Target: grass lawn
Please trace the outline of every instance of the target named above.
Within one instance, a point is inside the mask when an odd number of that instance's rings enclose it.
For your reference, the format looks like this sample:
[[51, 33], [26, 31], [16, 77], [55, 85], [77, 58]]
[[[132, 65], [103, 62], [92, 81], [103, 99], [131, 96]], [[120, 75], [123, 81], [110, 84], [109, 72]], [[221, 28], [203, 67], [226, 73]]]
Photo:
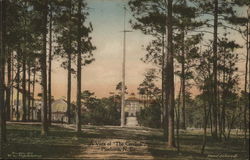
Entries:
[[24, 158], [29, 159], [56, 158], [69, 158], [82, 159], [87, 158], [96, 159], [100, 158], [109, 159], [157, 159], [180, 160], [225, 160], [230, 159], [241, 160], [245, 160], [249, 158], [248, 153], [243, 147], [243, 141], [242, 136], [231, 135], [232, 137], [229, 141], [223, 142], [216, 142], [210, 136], [208, 139], [205, 154], [201, 156], [200, 151], [202, 143], [202, 131], [192, 131], [190, 130], [181, 132], [180, 140], [181, 150], [179, 154], [176, 149], [168, 148], [160, 129], [140, 128], [123, 128], [112, 126], [83, 126], [83, 134], [77, 135], [72, 129], [68, 129], [57, 126], [50, 127], [49, 134], [46, 138], [40, 135], [41, 124], [13, 124], [11, 123], [7, 125], [7, 136], [8, 142], [5, 147], [4, 156], [5, 159]]

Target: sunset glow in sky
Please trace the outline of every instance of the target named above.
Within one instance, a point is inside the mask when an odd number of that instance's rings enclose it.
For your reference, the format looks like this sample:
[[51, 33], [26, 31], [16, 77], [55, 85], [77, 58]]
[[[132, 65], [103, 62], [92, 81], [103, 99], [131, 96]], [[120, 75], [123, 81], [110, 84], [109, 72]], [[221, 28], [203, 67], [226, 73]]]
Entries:
[[[88, 21], [92, 23], [94, 31], [91, 35], [93, 39], [93, 43], [97, 48], [94, 52], [95, 61], [82, 69], [82, 90], [89, 90], [96, 93], [98, 97], [108, 96], [110, 92], [115, 91], [116, 84], [121, 81], [123, 43], [123, 32], [122, 34], [124, 20], [123, 19], [124, 12], [123, 7], [123, 0], [87, 0], [89, 11]], [[127, 37], [126, 78], [126, 84], [128, 87], [129, 93], [133, 92], [137, 93], [137, 88], [143, 79], [145, 70], [151, 66], [144, 63], [139, 59], [146, 53], [142, 46], [147, 44], [150, 38], [137, 31], [133, 31], [132, 33], [128, 33]], [[67, 90], [67, 71], [61, 68], [59, 60], [53, 60], [52, 77], [52, 95], [56, 98], [60, 98], [66, 96]], [[76, 77], [72, 75], [72, 99], [74, 100], [76, 96]], [[127, 29], [131, 30], [130, 25], [128, 22], [131, 17], [130, 12], [127, 15]]]
[[[123, 33], [121, 32], [123, 29], [123, 16], [124, 14], [123, 5], [128, 2], [125, 0], [86, 0], [89, 8], [89, 15], [88, 20], [92, 23], [94, 31], [91, 35], [93, 39], [93, 43], [97, 48], [94, 52], [95, 61], [82, 69], [82, 90], [89, 90], [95, 93], [97, 97], [101, 97], [110, 96], [109, 92], [114, 92], [117, 84], [122, 78], [122, 64], [123, 42]], [[144, 35], [139, 31], [133, 31], [132, 33], [128, 33], [127, 37], [126, 74], [126, 85], [128, 88], [129, 93], [137, 93], [137, 88], [144, 78], [143, 75], [147, 69], [152, 68], [152, 65], [144, 63], [139, 59], [143, 57], [146, 52], [144, 46], [146, 46], [150, 40], [149, 36]], [[52, 94], [56, 99], [59, 98], [66, 97], [67, 89], [67, 71], [61, 68], [59, 60], [53, 60], [52, 71]], [[72, 75], [72, 96], [73, 102], [76, 98], [76, 77]], [[128, 21], [132, 18], [130, 13], [128, 11], [126, 22], [127, 29], [132, 30]], [[37, 86], [37, 93], [41, 92], [39, 84]], [[241, 39], [240, 42], [244, 42]]]

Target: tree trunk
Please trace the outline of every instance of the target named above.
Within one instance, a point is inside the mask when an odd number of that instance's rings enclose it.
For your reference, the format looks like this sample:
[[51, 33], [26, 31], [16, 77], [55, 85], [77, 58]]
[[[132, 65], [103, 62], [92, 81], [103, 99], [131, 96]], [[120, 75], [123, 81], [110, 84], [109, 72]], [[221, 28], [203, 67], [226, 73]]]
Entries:
[[165, 81], [166, 83], [165, 77], [166, 79], [165, 74], [166, 74], [165, 67], [165, 61], [167, 57], [165, 54], [166, 54], [165, 49], [165, 45], [164, 34], [163, 32], [162, 39], [162, 122], [163, 134], [165, 135], [163, 135], [167, 140], [168, 134], [168, 123], [167, 112], [167, 108], [166, 101], [167, 103], [166, 97], [167, 99], [166, 94], [166, 90]]
[[26, 89], [26, 53], [23, 52], [22, 65], [23, 72], [22, 81], [22, 106], [23, 112], [22, 117], [22, 121], [26, 121], [27, 114], [26, 109], [26, 94], [27, 96]]
[[211, 135], [213, 135], [213, 124], [212, 111], [212, 104], [209, 103], [209, 110], [211, 114], [209, 114], [210, 128]]
[[29, 61], [28, 64], [28, 102], [27, 111], [28, 115], [27, 113], [27, 119], [30, 120], [30, 110], [31, 96], [31, 65]]
[[2, 157], [4, 153], [3, 148], [4, 150], [3, 146], [6, 141], [6, 129], [5, 110], [5, 106], [4, 102], [5, 92], [5, 84], [4, 80], [5, 70], [4, 65], [5, 67], [5, 58], [6, 54], [4, 37], [5, 37], [6, 25], [5, 21], [6, 13], [6, 0], [2, 1], [1, 0], [0, 7], [1, 11], [0, 12], [0, 17], [2, 18], [2, 22], [0, 26], [0, 40], [1, 44], [0, 65], [0, 157]]
[[13, 107], [14, 109], [14, 52], [11, 52], [11, 81], [12, 79], [11, 86], [11, 120], [13, 120], [14, 112]]
[[181, 58], [182, 56], [181, 65], [181, 78], [182, 94], [182, 120], [181, 127], [182, 129], [186, 129], [186, 124], [185, 109], [185, 34], [184, 29], [183, 27], [182, 36], [182, 53]]
[[[68, 74], [67, 91], [67, 109], [68, 119], [68, 123], [70, 123], [71, 113], [70, 115], [71, 107], [71, 50], [72, 52], [71, 45], [72, 45], [71, 42], [71, 35], [69, 35], [69, 44], [70, 48], [68, 52], [68, 64], [67, 68]], [[70, 1], [70, 8], [69, 6], [70, 14], [70, 22], [71, 20], [71, 0]], [[71, 28], [71, 26], [68, 27]]]
[[[4, 86], [5, 88], [4, 79], [4, 53], [3, 48], [1, 48], [0, 63], [0, 117], [1, 115], [0, 120], [0, 157], [2, 157], [4, 150], [3, 152], [3, 147], [5, 139], [6, 139], [5, 136], [6, 136], [5, 131], [6, 127], [5, 129], [5, 111], [4, 107], [5, 109], [4, 98]], [[3, 34], [3, 30], [1, 25], [1, 34], [2, 34]], [[1, 10], [2, 8], [4, 6], [1, 6]], [[3, 5], [2, 3], [1, 5]], [[1, 36], [2, 39], [2, 36], [2, 35]], [[3, 40], [1, 39], [1, 41]]]
[[180, 138], [179, 134], [180, 122], [180, 110], [181, 98], [181, 94], [183, 93], [181, 93], [183, 89], [181, 88], [184, 86], [180, 85], [180, 88], [178, 98], [178, 102], [176, 110], [176, 135], [177, 147], [177, 151], [180, 152], [180, 140], [179, 136]]
[[206, 144], [207, 140], [207, 125], [209, 114], [210, 113], [207, 113], [206, 105], [204, 103], [204, 127], [203, 125], [204, 129], [203, 140], [203, 144], [201, 150], [201, 154], [204, 154]]
[[[168, 27], [169, 29], [168, 18], [168, 14], [166, 10], [166, 23], [165, 27], [166, 31], [166, 39], [165, 50], [163, 58], [164, 65], [163, 63], [164, 70], [163, 68], [164, 73], [163, 77], [164, 83], [163, 88], [164, 86], [163, 98], [164, 110], [163, 115], [164, 113], [164, 121], [165, 125], [164, 132], [167, 132], [163, 134], [167, 137], [166, 138], [168, 142], [169, 132], [169, 103], [168, 105], [169, 97], [169, 70], [168, 66], [169, 60], [169, 48], [168, 50], [169, 44], [169, 39], [168, 34], [169, 36]], [[167, 2], [166, 0], [166, 8], [168, 7]]]
[[[248, 52], [247, 50], [248, 54], [248, 79], [249, 77], [248, 86], [248, 92], [250, 92], [250, 11], [250, 7], [248, 7], [248, 41], [247, 39], [248, 47]], [[248, 144], [247, 143], [249, 143], [249, 137], [244, 140], [246, 140], [246, 145], [250, 145]], [[250, 93], [248, 95], [248, 101], [250, 98]], [[248, 129], [248, 136], [249, 134], [249, 127]], [[249, 107], [247, 108], [248, 110], [249, 113]], [[248, 124], [245, 125], [248, 126], [250, 125]], [[248, 103], [250, 103], [249, 100]], [[247, 128], [246, 130], [247, 133]], [[244, 127], [246, 128], [248, 127]]]
[[7, 80], [6, 95], [6, 120], [9, 121], [10, 119], [11, 114], [10, 112], [11, 104], [10, 106], [11, 98], [11, 83], [12, 79], [10, 78], [12, 78], [11, 73], [11, 58], [12, 58], [10, 53], [8, 50], [7, 55], [8, 53], [7, 64]]
[[[250, 22], [248, 22], [247, 25], [247, 39], [246, 46], [247, 52], [246, 59], [245, 72], [245, 76], [244, 91], [246, 102], [245, 101], [244, 114], [244, 143], [246, 148], [247, 148], [248, 142], [247, 134], [247, 130], [249, 127], [247, 124], [247, 109], [249, 105], [249, 99], [250, 97], [247, 98], [247, 95], [250, 95], [250, 93], [248, 93], [247, 94], [247, 90], [248, 80], [247, 82], [248, 74], [248, 69], [250, 70], [250, 68], [248, 68], [249, 63], [250, 63], [249, 60], [249, 40], [250, 24], [249, 24]], [[248, 7], [248, 12], [250, 12], [250, 7]], [[250, 17], [248, 17], [248, 20], [250, 20]], [[248, 91], [250, 92], [250, 90]], [[249, 79], [250, 81], [250, 78]], [[250, 84], [249, 85], [250, 87]]]
[[48, 125], [51, 125], [51, 112], [52, 98], [51, 83], [51, 79], [52, 73], [51, 75], [52, 67], [52, 6], [50, 2], [50, 7], [49, 18], [50, 22], [49, 23], [49, 61], [48, 76], [48, 110], [49, 108], [48, 113]]
[[[5, 106], [6, 108], [5, 101], [5, 93], [6, 95], [5, 90], [6, 88], [4, 76], [5, 76], [5, 49], [2, 49], [2, 54], [0, 58], [0, 76], [1, 74], [0, 83], [0, 108], [1, 106], [0, 111], [0, 117], [1, 115], [0, 122], [1, 127], [0, 130], [0, 134], [1, 142], [5, 143], [6, 141], [6, 110]], [[2, 44], [3, 48], [6, 48], [3, 46]]]
[[[23, 71], [22, 80], [22, 108], [23, 112], [22, 117], [22, 121], [26, 121], [27, 119], [27, 108], [26, 104], [27, 106], [26, 100], [27, 96], [26, 87], [26, 56], [28, 56], [26, 49], [27, 45], [27, 38], [26, 36], [27, 32], [26, 25], [26, 21], [27, 15], [23, 15], [25, 16], [24, 19], [24, 48], [20, 48], [22, 49], [22, 67]], [[27, 10], [26, 11], [27, 7], [27, 2], [23, 2], [25, 3], [24, 6], [25, 4], [24, 8], [25, 6], [25, 13]]]
[[71, 104], [71, 54], [68, 54], [68, 70], [67, 68], [68, 72], [68, 76], [67, 89], [67, 109], [68, 119], [68, 123], [70, 123], [70, 118], [71, 114], [70, 116]]
[[[77, 48], [78, 52], [77, 57], [77, 105], [76, 122], [76, 130], [78, 133], [81, 132], [81, 67], [82, 63], [81, 56], [81, 36], [82, 35], [78, 34], [78, 44]], [[78, 33], [80, 33], [81, 29], [81, 0], [79, 0], [78, 3]]]
[[234, 114], [233, 114], [231, 122], [230, 123], [230, 118], [228, 118], [228, 129], [227, 140], [231, 139], [230, 138], [231, 131], [233, 127], [235, 120], [236, 122], [237, 116], [235, 115], [235, 111]]
[[[226, 97], [225, 85], [226, 81], [226, 76], [225, 69], [223, 69], [223, 76], [222, 80], [223, 84], [222, 87], [223, 85], [222, 90], [222, 98], [221, 102], [222, 101], [221, 116], [221, 133], [220, 137], [221, 135], [225, 136], [225, 127], [226, 129], [225, 122], [225, 113], [226, 101], [225, 97]], [[223, 57], [223, 64], [225, 67], [225, 60], [226, 52], [222, 53], [224, 54]]]
[[35, 90], [36, 76], [36, 69], [34, 66], [33, 78], [33, 82], [32, 91], [33, 89], [32, 94], [32, 103], [31, 118], [33, 122], [34, 119], [34, 113], [35, 103], [34, 105], [35, 99]]
[[19, 108], [19, 102], [20, 104], [19, 100], [20, 96], [19, 98], [20, 92], [20, 49], [18, 49], [17, 52], [17, 79], [16, 83], [17, 87], [16, 90], [17, 88], [17, 93], [16, 108], [16, 119], [18, 122], [20, 117]]
[[166, 70], [166, 96], [168, 111], [168, 146], [171, 147], [175, 147], [174, 125], [174, 110], [175, 106], [174, 97], [174, 77], [173, 58], [173, 44], [172, 40], [173, 36], [172, 25], [172, 0], [168, 0], [167, 11], [167, 35], [168, 38], [167, 43], [167, 50], [166, 48], [167, 53]]
[[[221, 113], [222, 108], [221, 110], [221, 106], [220, 102], [221, 104], [220, 100], [221, 102], [220, 97], [220, 89], [218, 85], [217, 92], [217, 119], [218, 133], [218, 137], [220, 141], [222, 138], [222, 125], [221, 121], [222, 123], [221, 118], [221, 114], [222, 112]], [[218, 79], [220, 82], [220, 80], [221, 75], [219, 71], [218, 73]]]
[[48, 4], [48, 0], [44, 0], [43, 12], [43, 33], [42, 37], [43, 39], [43, 43], [42, 48], [43, 46], [42, 53], [40, 60], [41, 65], [42, 83], [41, 81], [42, 89], [42, 104], [43, 102], [42, 109], [42, 113], [41, 111], [42, 117], [42, 124], [41, 135], [42, 135], [46, 136], [48, 131], [47, 120], [47, 78], [46, 56], [46, 42], [47, 26], [47, 22]]
[[213, 131], [212, 136], [216, 139], [218, 138], [217, 131], [217, 45], [218, 27], [218, 0], [214, 0], [214, 29], [213, 46]]

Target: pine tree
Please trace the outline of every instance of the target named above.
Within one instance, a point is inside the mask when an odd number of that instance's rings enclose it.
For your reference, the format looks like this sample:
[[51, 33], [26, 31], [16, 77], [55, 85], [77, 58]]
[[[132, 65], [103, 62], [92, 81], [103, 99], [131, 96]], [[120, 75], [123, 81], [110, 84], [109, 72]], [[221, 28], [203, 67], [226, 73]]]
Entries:
[[2, 18], [2, 22], [0, 26], [0, 41], [1, 45], [0, 64], [0, 156], [2, 157], [4, 152], [3, 150], [4, 144], [6, 141], [6, 130], [5, 107], [4, 100], [5, 102], [5, 79], [4, 81], [5, 73], [5, 65], [6, 49], [6, 45], [4, 41], [6, 34], [6, 2], [7, 4], [6, 0], [0, 2], [0, 10], [1, 8], [0, 17]]
[[[81, 72], [82, 61], [81, 54], [81, 35], [79, 34], [77, 38], [78, 38], [77, 41], [78, 46], [77, 47], [78, 52], [77, 55], [77, 106], [76, 123], [76, 131], [79, 132], [81, 131], [81, 77], [82, 79]], [[79, 0], [78, 3], [78, 32], [81, 33], [81, 13], [82, 5], [81, 0]]]
[[[81, 89], [81, 84], [82, 78], [81, 74], [82, 66], [89, 64], [94, 60], [92, 50], [96, 49], [92, 44], [90, 34], [93, 30], [90, 22], [89, 26], [85, 25], [88, 12], [84, 10], [87, 10], [87, 5], [84, 1], [80, 0], [73, 0], [67, 1], [68, 0], [58, 2], [58, 12], [54, 15], [55, 23], [55, 31], [58, 35], [57, 40], [58, 45], [55, 53], [66, 59], [67, 60], [62, 63], [62, 67], [67, 69], [68, 73], [68, 77], [67, 100], [67, 110], [69, 121], [70, 122], [71, 115], [72, 111], [70, 99], [71, 97], [71, 75], [76, 74], [77, 82], [77, 95], [76, 99], [77, 103], [76, 116], [76, 131], [80, 133], [81, 127], [81, 95], [80, 97]], [[74, 65], [76, 65], [76, 72], [74, 69]], [[67, 23], [64, 22], [67, 21]]]
[[164, 61], [165, 65], [166, 69], [165, 67], [166, 75], [165, 73], [166, 89], [166, 100], [168, 111], [168, 146], [171, 147], [175, 147], [175, 143], [174, 126], [174, 118], [175, 98], [174, 79], [174, 62], [173, 43], [173, 20], [172, 16], [173, 12], [173, 2], [172, 0], [168, 0], [167, 7], [167, 23], [166, 30], [167, 36], [166, 57]]
[[[196, 18], [200, 15], [196, 13], [198, 12], [197, 8], [190, 6], [188, 6], [187, 2], [191, 3], [192, 2], [185, 0], [181, 0], [178, 5], [175, 5], [174, 10], [176, 21], [175, 19], [176, 26], [178, 30], [177, 34], [175, 37], [175, 51], [177, 54], [176, 53], [175, 57], [180, 64], [181, 68], [179, 72], [178, 69], [175, 73], [180, 77], [181, 97], [182, 110], [181, 112], [182, 116], [181, 120], [181, 128], [184, 129], [186, 128], [185, 114], [186, 92], [186, 85], [188, 81], [188, 80], [192, 78], [192, 69], [195, 64], [194, 65], [195, 60], [197, 57], [197, 52], [198, 48], [197, 45], [202, 39], [202, 35], [201, 33], [195, 34], [192, 33], [193, 31], [197, 31], [200, 27], [204, 25], [204, 22], [196, 20]], [[191, 33], [192, 34], [190, 36], [189, 33]]]
[[202, 1], [194, 0], [197, 4], [196, 4], [200, 10], [200, 13], [205, 17], [204, 15], [212, 16], [214, 18], [211, 20], [207, 20], [207, 26], [212, 28], [213, 30], [213, 84], [212, 82], [211, 86], [213, 89], [213, 95], [212, 93], [213, 98], [212, 102], [213, 102], [212, 106], [212, 110], [213, 132], [212, 134], [215, 139], [219, 138], [218, 137], [218, 113], [219, 107], [220, 107], [218, 103], [219, 101], [218, 97], [220, 97], [218, 90], [218, 55], [218, 39], [221, 39], [218, 35], [218, 31], [221, 27], [230, 28], [227, 25], [230, 19], [235, 16], [236, 11], [234, 7], [236, 6], [236, 3], [232, 2], [232, 4], [225, 0], [214, 0]]
[[197, 85], [201, 91], [201, 93], [199, 96], [200, 100], [201, 99], [203, 107], [204, 107], [204, 117], [203, 115], [204, 122], [203, 127], [204, 131], [203, 138], [203, 142], [201, 150], [202, 155], [203, 154], [205, 150], [207, 139], [207, 126], [210, 119], [210, 124], [211, 134], [212, 132], [212, 128], [213, 128], [211, 119], [212, 111], [212, 96], [213, 91], [211, 87], [212, 79], [212, 68], [213, 62], [211, 57], [212, 53], [211, 41], [206, 49], [202, 48], [202, 49], [200, 52], [198, 63], [195, 67], [195, 71], [196, 75], [195, 75], [194, 79]]
[[46, 40], [47, 30], [47, 23], [48, 5], [48, 0], [45, 0], [42, 4], [42, 20], [43, 24], [42, 29], [42, 53], [40, 56], [41, 71], [42, 77], [41, 86], [42, 84], [42, 104], [43, 102], [42, 109], [42, 127], [41, 134], [45, 136], [48, 134], [47, 109], [47, 77], [46, 56], [46, 48], [47, 44]]
[[66, 69], [67, 69], [67, 105], [68, 123], [70, 123], [71, 115], [70, 116], [71, 104], [71, 79], [72, 75], [75, 71], [72, 66], [72, 61], [74, 61], [75, 57], [74, 52], [75, 54], [75, 48], [73, 48], [73, 39], [73, 32], [74, 24], [75, 24], [72, 20], [74, 8], [76, 7], [76, 2], [72, 0], [68, 0], [70, 1], [64, 1], [58, 2], [58, 12], [55, 16], [54, 18], [56, 22], [56, 31], [54, 32], [58, 33], [57, 40], [58, 45], [57, 48], [56, 54], [59, 54], [61, 57], [66, 59], [67, 60], [63, 62], [61, 66]]
[[82, 10], [87, 8], [87, 4], [81, 0], [78, 0], [78, 8], [76, 18], [77, 16], [77, 33], [78, 33], [76, 41], [77, 43], [77, 104], [76, 123], [76, 131], [79, 132], [81, 131], [81, 126], [82, 122], [81, 117], [82, 119], [81, 108], [82, 104], [81, 103], [81, 86], [82, 76], [81, 72], [82, 70], [82, 66], [85, 66], [89, 64], [94, 61], [92, 51], [95, 50], [95, 46], [93, 46], [91, 41], [92, 39], [89, 34], [93, 31], [93, 29], [91, 23], [87, 27], [86, 23], [85, 25], [88, 12], [86, 11], [82, 13]]
[[[250, 2], [246, 0], [234, 0], [233, 2], [239, 7], [245, 6], [246, 8], [248, 5], [247, 15], [248, 16], [244, 17], [237, 15], [237, 11], [236, 14], [234, 16], [230, 17], [227, 18], [227, 19], [232, 26], [229, 27], [236, 31], [240, 33], [243, 38], [246, 42], [246, 55], [245, 68], [244, 87], [245, 97], [246, 101], [245, 99], [244, 115], [244, 141], [246, 147], [248, 142], [247, 137], [247, 127], [248, 129], [247, 122], [247, 112], [249, 112], [248, 108], [249, 104], [249, 95], [250, 95], [247, 91], [247, 85], [249, 85], [248, 79], [250, 75], [250, 64], [249, 45], [250, 25], [249, 23], [250, 19], [249, 14], [250, 16], [250, 10], [249, 8]], [[248, 97], [247, 95], [248, 93]]]
[[234, 65], [236, 64], [238, 60], [238, 56], [235, 52], [236, 49], [240, 47], [239, 45], [234, 42], [236, 41], [231, 41], [227, 38], [227, 34], [225, 33], [223, 38], [220, 40], [219, 45], [218, 52], [220, 55], [218, 58], [218, 73], [222, 75], [222, 79], [218, 79], [219, 84], [218, 85], [218, 89], [221, 93], [221, 96], [222, 104], [218, 111], [219, 117], [218, 115], [219, 131], [219, 137], [221, 140], [222, 136], [222, 134], [225, 138], [226, 118], [226, 111], [228, 110], [227, 106], [230, 106], [230, 102], [228, 101], [230, 98], [236, 91], [235, 89], [238, 84], [237, 82], [238, 80], [238, 75], [235, 75], [235, 72], [239, 69]]
[[51, 87], [52, 76], [51, 71], [52, 73], [52, 29], [53, 17], [52, 13], [53, 15], [53, 6], [52, 1], [50, 1], [49, 6], [49, 48], [48, 63], [49, 63], [48, 66], [48, 124], [51, 125], [51, 118], [52, 112], [51, 114], [52, 106], [52, 85]]
[[151, 62], [158, 65], [161, 70], [162, 78], [162, 110], [161, 108], [162, 114], [162, 124], [164, 131], [164, 137], [167, 137], [168, 131], [168, 121], [166, 101], [166, 91], [165, 76], [164, 76], [166, 72], [165, 70], [166, 66], [164, 66], [165, 64], [165, 60], [166, 54], [165, 56], [166, 49], [165, 51], [166, 42], [165, 44], [166, 39], [165, 37], [166, 15], [166, 1], [162, 0], [155, 1], [155, 0], [146, 1], [146, 0], [140, 1], [142, 0], [130, 0], [128, 4], [129, 4], [131, 10], [136, 21], [131, 21], [131, 22], [133, 29], [141, 30], [144, 34], [148, 35], [152, 35], [155, 39], [147, 46], [147, 53], [143, 59], [144, 62]]

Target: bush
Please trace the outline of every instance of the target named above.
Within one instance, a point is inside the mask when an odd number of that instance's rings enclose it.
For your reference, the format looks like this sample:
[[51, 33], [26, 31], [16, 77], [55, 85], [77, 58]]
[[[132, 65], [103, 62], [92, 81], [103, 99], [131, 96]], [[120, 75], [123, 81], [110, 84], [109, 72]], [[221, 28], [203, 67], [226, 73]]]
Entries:
[[159, 103], [155, 101], [154, 101], [148, 106], [150, 107], [146, 107], [139, 112], [138, 111], [137, 117], [138, 123], [143, 126], [147, 127], [156, 128], [160, 128], [161, 124], [161, 108]]
[[83, 94], [84, 98], [84, 104], [87, 108], [87, 110], [83, 113], [82, 114], [82, 118], [83, 124], [102, 125], [119, 125], [120, 123], [120, 113], [118, 110], [119, 103], [117, 103], [115, 102], [113, 97], [99, 99], [95, 97], [94, 98], [94, 94], [87, 91], [86, 90]]

